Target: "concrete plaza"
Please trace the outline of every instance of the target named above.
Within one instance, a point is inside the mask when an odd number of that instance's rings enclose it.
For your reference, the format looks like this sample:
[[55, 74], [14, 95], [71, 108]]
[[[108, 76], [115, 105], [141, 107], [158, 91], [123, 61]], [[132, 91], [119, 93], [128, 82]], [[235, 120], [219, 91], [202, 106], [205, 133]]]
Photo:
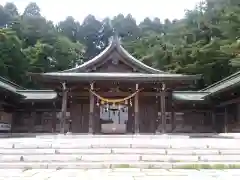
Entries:
[[58, 180], [62, 179], [75, 180], [97, 180], [101, 179], [106, 180], [151, 180], [191, 180], [195, 179], [196, 180], [200, 179], [209, 180], [227, 180], [225, 179], [238, 180], [240, 177], [240, 170], [175, 170], [153, 169], [136, 169], [84, 169], [86, 170], [80, 169], [61, 169], [57, 170], [51, 169], [40, 169], [24, 170], [20, 169], [0, 170], [0, 180]]

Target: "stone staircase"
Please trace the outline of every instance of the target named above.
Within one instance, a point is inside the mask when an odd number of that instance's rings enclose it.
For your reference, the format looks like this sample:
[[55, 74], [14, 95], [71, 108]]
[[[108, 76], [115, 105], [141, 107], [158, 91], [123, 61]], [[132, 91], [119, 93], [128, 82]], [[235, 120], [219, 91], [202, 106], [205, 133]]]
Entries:
[[224, 138], [190, 138], [186, 136], [144, 135], [71, 135], [43, 135], [43, 136], [20, 138], [0, 138], [0, 169], [57, 169], [68, 168], [75, 169], [104, 168], [163, 168], [167, 169], [172, 168], [177, 168], [181, 169], [188, 166], [197, 164], [206, 165], [212, 164], [219, 165], [228, 164], [240, 166], [240, 139]]

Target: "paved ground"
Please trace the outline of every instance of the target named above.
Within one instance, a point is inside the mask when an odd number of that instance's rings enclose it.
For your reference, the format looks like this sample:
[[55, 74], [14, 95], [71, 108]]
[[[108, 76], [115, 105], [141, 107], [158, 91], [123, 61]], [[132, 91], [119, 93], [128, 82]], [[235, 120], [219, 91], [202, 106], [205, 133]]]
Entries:
[[[218, 133], [220, 134], [212, 133], [175, 133], [173, 134], [161, 134], [155, 135], [151, 134], [131, 135], [132, 134], [118, 135], [104, 135], [104, 137], [109, 137], [113, 138], [120, 137], [124, 137], [128, 138], [135, 137], [145, 137], [150, 138], [148, 137], [155, 138], [153, 137], [162, 138], [182, 138], [186, 139], [191, 138], [219, 138], [236, 139], [240, 139], [240, 133]], [[17, 138], [21, 137], [23, 138], [30, 137], [49, 138], [53, 138], [53, 136], [58, 136], [67, 137], [64, 135], [48, 133], [4, 133], [0, 133], [0, 138]], [[73, 133], [70, 133], [66, 135], [70, 137], [71, 138], [80, 138], [78, 137], [90, 138], [95, 137], [95, 138], [99, 137], [103, 137], [103, 135], [80, 134], [76, 133], [72, 134]]]
[[235, 180], [239, 180], [240, 176], [240, 171], [236, 169], [237, 170], [176, 170], [172, 170], [150, 169], [92, 169], [87, 170], [69, 169], [56, 170], [46, 169], [39, 169], [27, 170], [13, 169], [11, 170], [0, 170], [0, 180], [58, 180], [62, 179], [73, 180], [100, 180], [98, 179], [107, 180], [166, 180], [194, 180], [192, 179], [199, 180], [228, 180], [226, 179]]
[[[132, 166], [136, 168], [102, 169], [95, 169], [97, 168], [108, 168], [102, 165], [107, 162], [115, 162], [121, 165], [129, 165], [128, 161], [132, 160], [133, 162], [144, 161], [147, 165], [146, 167], [139, 166], [139, 168], [149, 168], [152, 161], [156, 164], [166, 162], [179, 163], [183, 163], [187, 162], [195, 164], [200, 161], [206, 163], [217, 162], [217, 164], [225, 163], [240, 164], [240, 138], [212, 137], [211, 138], [205, 137], [198, 138], [178, 135], [171, 136], [159, 135], [142, 135], [134, 136], [130, 135], [122, 136], [108, 135], [110, 136], [74, 135], [69, 135], [65, 136], [59, 135], [55, 136], [51, 135], [45, 135], [41, 136], [24, 138], [1, 138], [0, 149], [0, 180], [59, 180], [63, 179], [92, 180], [183, 180], [240, 180], [240, 170], [236, 169], [228, 170], [192, 170], [174, 169], [170, 170], [164, 169], [138, 169], [137, 166]], [[77, 163], [90, 163], [90, 167], [84, 165], [80, 170]], [[93, 169], [89, 168], [97, 162], [98, 166]], [[46, 169], [37, 169], [43, 168], [42, 164], [47, 164]], [[66, 169], [60, 169], [64, 167], [64, 163], [67, 164]], [[175, 162], [173, 158], [180, 160]], [[164, 167], [155, 166], [158, 168]]]

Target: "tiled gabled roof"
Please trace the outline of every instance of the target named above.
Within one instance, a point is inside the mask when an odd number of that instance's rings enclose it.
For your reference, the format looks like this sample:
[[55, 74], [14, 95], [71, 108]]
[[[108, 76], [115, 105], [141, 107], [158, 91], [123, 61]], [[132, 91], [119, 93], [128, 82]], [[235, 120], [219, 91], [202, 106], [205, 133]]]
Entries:
[[200, 92], [208, 92], [210, 93], [206, 96], [213, 96], [219, 93], [229, 89], [234, 88], [238, 86], [240, 86], [240, 71], [237, 72], [223, 79], [222, 80], [215, 83], [199, 91]]
[[89, 68], [94, 66], [102, 61], [106, 60], [106, 56], [107, 58], [111, 53], [115, 51], [123, 57], [126, 58], [124, 59], [138, 68], [143, 70], [148, 73], [168, 73], [151, 67], [143, 63], [135, 58], [128, 52], [123, 48], [118, 37], [113, 37], [108, 47], [98, 55], [92, 59], [74, 68], [65, 70], [61, 72], [84, 72]]
[[204, 101], [205, 99], [204, 97], [209, 94], [207, 93], [209, 92], [205, 92], [191, 91], [174, 91], [173, 93], [173, 97], [175, 100], [184, 101]]
[[18, 85], [9, 80], [6, 79], [2, 77], [0, 77], [0, 89], [4, 90], [2, 91], [7, 91], [11, 93], [13, 96], [17, 96], [19, 99], [30, 100], [49, 100], [54, 99], [57, 97], [57, 93], [55, 91], [51, 90], [29, 90]]
[[220, 94], [218, 93], [220, 93], [235, 87], [240, 86], [240, 71], [239, 71], [235, 73], [205, 88], [201, 90], [197, 91], [175, 91], [174, 94], [174, 98], [178, 100], [195, 101], [200, 101], [204, 100], [209, 97], [213, 97]]

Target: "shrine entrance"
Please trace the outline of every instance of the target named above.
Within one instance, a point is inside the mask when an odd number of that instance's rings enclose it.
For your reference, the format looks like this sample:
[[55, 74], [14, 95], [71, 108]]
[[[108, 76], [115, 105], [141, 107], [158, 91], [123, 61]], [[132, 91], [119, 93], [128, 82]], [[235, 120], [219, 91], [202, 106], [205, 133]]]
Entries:
[[114, 105], [101, 105], [100, 108], [100, 119], [101, 129], [101, 133], [105, 133], [122, 134], [127, 133], [128, 117], [128, 106], [124, 105], [112, 106]]
[[[94, 106], [94, 110], [97, 114], [95, 119], [93, 119], [93, 124], [96, 123], [95, 128], [96, 126], [100, 129], [94, 131], [98, 133], [109, 134], [119, 134], [132, 133], [134, 132], [133, 128], [134, 120], [133, 112], [136, 104], [133, 99], [136, 98], [140, 89], [136, 89], [136, 91], [130, 94], [129, 92], [127, 96], [120, 96], [121, 92], [120, 91], [116, 91], [112, 89], [112, 91], [107, 93], [107, 95], [105, 96], [97, 92], [92, 88], [91, 87], [90, 92], [96, 104]], [[110, 96], [114, 94], [116, 94], [114, 96]]]

